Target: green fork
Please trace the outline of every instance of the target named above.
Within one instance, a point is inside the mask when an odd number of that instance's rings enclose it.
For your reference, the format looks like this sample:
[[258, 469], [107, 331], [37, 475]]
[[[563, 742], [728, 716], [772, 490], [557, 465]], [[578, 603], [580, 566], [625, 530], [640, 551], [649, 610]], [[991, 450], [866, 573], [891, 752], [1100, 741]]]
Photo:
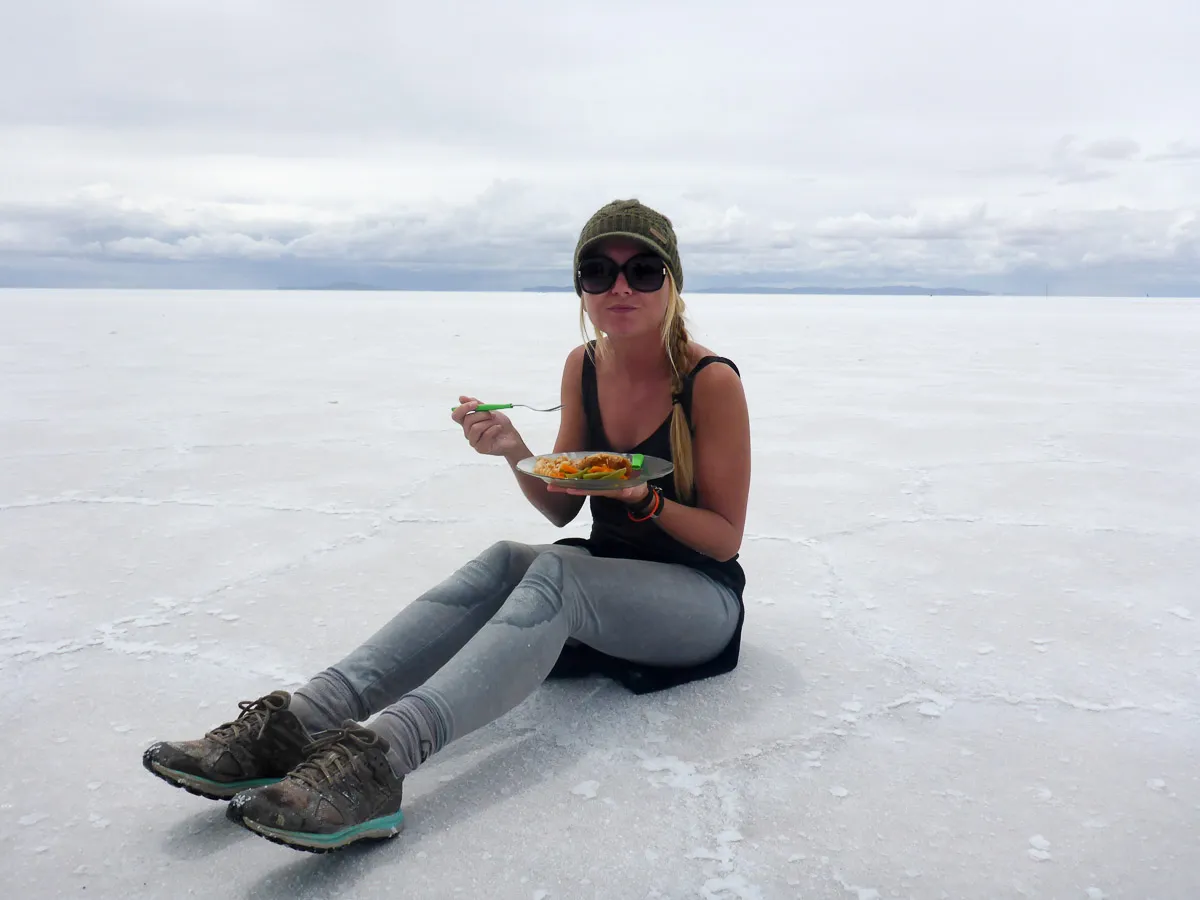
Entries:
[[[519, 407], [527, 408], [534, 411], [549, 412], [557, 411], [562, 408], [562, 404], [557, 405], [549, 408], [540, 408], [518, 403], [493, 403], [489, 404], [481, 404], [476, 407], [476, 411], [482, 412]], [[450, 408], [453, 410], [457, 408], [457, 405]]]

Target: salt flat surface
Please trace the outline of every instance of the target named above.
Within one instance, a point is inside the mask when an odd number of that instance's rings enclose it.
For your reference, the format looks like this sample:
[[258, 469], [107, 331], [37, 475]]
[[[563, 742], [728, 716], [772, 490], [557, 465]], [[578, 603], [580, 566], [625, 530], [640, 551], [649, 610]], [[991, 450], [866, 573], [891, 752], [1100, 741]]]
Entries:
[[[577, 339], [574, 296], [556, 296], [0, 291], [0, 750], [0, 844], [7, 897], [488, 898], [1120, 898], [1194, 900], [1200, 883], [1200, 302], [1156, 300], [692, 297], [693, 333], [741, 364], [754, 418], [754, 487], [743, 559], [750, 579], [743, 665], [731, 676], [640, 699], [605, 681], [548, 685], [508, 717], [449, 748], [408, 780], [406, 833], [387, 844], [318, 858], [270, 844], [226, 822], [222, 806], [167, 787], [140, 768], [141, 750], [156, 738], [192, 737], [237, 713], [236, 702], [298, 681], [341, 655], [468, 556], [497, 540], [560, 537], [525, 504], [501, 462], [473, 455], [447, 416], [460, 390], [491, 400], [554, 404], [562, 356]], [[548, 448], [556, 418], [518, 409], [513, 416], [534, 448]]]

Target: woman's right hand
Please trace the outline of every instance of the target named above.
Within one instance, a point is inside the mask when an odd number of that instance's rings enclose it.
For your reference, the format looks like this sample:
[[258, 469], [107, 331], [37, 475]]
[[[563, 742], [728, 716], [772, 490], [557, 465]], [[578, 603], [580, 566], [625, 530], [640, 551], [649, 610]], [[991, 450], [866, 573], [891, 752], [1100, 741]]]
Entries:
[[520, 450], [523, 444], [523, 440], [508, 417], [497, 411], [475, 412], [475, 408], [481, 402], [476, 398], [460, 395], [459, 400], [460, 405], [452, 412], [452, 419], [463, 427], [464, 436], [474, 450], [480, 454], [505, 457]]

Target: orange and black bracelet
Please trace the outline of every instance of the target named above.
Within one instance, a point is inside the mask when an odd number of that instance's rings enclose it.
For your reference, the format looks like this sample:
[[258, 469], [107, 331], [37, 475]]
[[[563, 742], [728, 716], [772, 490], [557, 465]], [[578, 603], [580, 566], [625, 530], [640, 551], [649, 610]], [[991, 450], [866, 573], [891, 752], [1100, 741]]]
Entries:
[[648, 495], [637, 508], [627, 510], [628, 517], [635, 522], [643, 522], [656, 518], [660, 515], [665, 502], [661, 489], [654, 485], [648, 485]]

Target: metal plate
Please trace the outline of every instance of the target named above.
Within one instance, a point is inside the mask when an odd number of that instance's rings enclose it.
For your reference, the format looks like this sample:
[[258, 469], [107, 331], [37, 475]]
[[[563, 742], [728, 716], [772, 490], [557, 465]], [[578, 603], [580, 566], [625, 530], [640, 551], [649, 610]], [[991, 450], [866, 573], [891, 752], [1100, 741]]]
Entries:
[[582, 489], [599, 491], [604, 490], [619, 490], [659, 479], [673, 472], [673, 465], [671, 461], [648, 455], [644, 456], [641, 467], [635, 470], [631, 477], [623, 479], [591, 479], [560, 477], [535, 473], [534, 468], [539, 460], [565, 458], [575, 461], [600, 453], [622, 456], [628, 459], [632, 458], [633, 454], [616, 453], [612, 451], [575, 451], [558, 454], [548, 454], [526, 458], [517, 463], [518, 471], [540, 479], [546, 483], [568, 485], [577, 485]]

